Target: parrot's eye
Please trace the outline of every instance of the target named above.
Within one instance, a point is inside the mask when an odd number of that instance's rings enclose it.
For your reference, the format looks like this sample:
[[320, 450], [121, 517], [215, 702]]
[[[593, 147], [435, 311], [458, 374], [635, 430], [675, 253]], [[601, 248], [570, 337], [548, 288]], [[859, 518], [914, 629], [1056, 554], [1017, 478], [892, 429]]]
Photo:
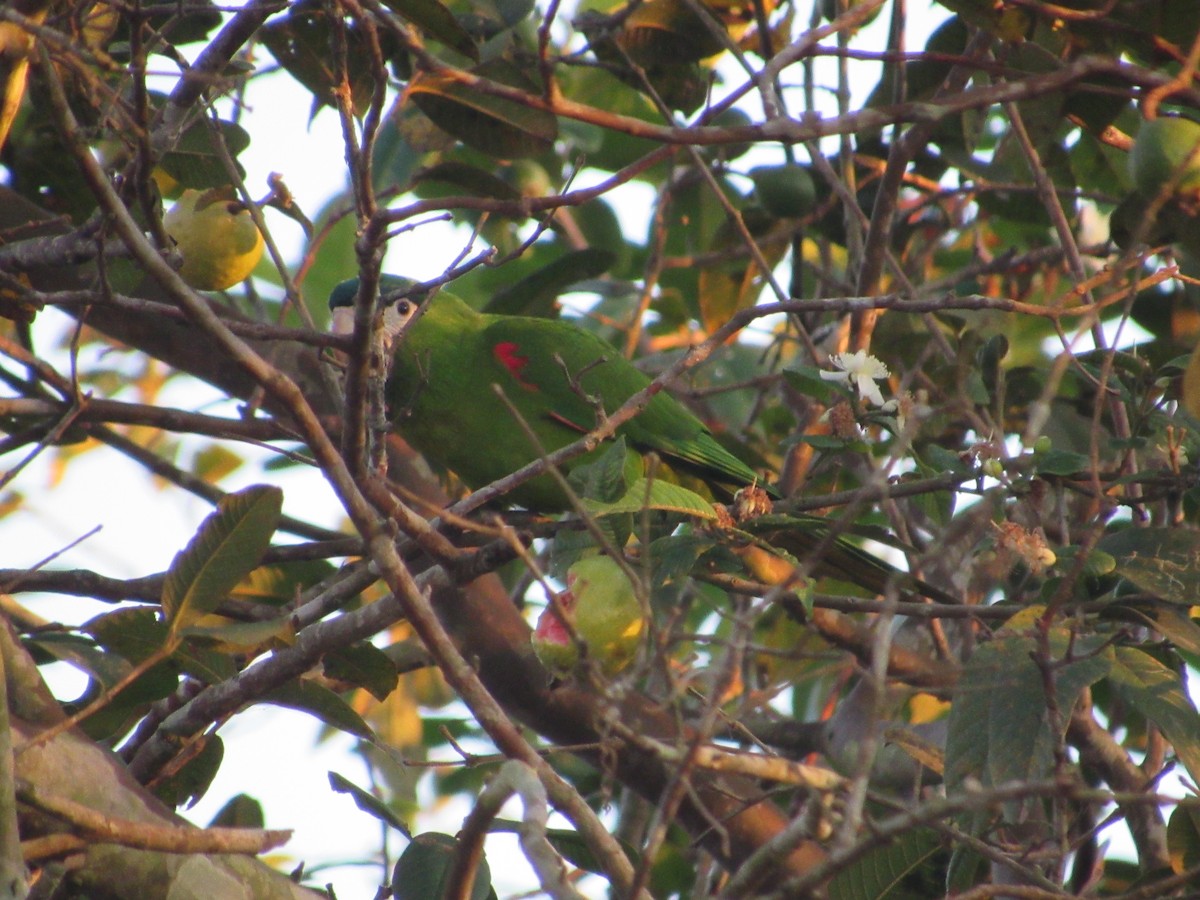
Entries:
[[417, 309], [417, 304], [411, 300], [402, 298], [386, 307], [383, 316], [383, 325], [385, 333], [389, 338], [395, 337], [410, 319]]

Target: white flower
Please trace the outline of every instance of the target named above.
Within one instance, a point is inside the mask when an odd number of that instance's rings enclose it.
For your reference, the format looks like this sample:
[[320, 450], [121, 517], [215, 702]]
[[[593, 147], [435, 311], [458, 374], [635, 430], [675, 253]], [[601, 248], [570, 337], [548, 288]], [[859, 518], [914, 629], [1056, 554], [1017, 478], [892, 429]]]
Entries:
[[883, 362], [863, 350], [852, 353], [843, 353], [832, 355], [831, 362], [842, 371], [820, 372], [821, 379], [836, 381], [852, 381], [861, 399], [881, 408], [884, 404], [883, 396], [874, 381], [889, 378], [889, 371]]

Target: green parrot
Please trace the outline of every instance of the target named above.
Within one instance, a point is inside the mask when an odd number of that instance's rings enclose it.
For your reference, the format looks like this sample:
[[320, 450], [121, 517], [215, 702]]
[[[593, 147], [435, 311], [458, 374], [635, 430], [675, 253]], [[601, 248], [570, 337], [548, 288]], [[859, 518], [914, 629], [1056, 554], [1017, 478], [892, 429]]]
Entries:
[[[571, 444], [596, 427], [599, 408], [609, 415], [650, 383], [650, 378], [627, 361], [618, 350], [600, 338], [566, 321], [481, 313], [443, 289], [428, 299], [403, 297], [384, 307], [384, 334], [398, 339], [385, 395], [400, 434], [426, 458], [454, 472], [467, 485], [475, 490], [514, 472], [541, 456], [527, 434], [494, 391], [501, 391], [547, 454]], [[644, 454], [655, 453], [675, 475], [696, 478], [722, 499], [742, 488], [759, 482], [756, 472], [717, 443], [709, 429], [674, 397], [661, 392], [653, 396], [643, 411], [616, 429], [629, 448], [626, 470], [628, 480], [643, 476]], [[552, 476], [543, 475], [519, 485], [506, 496], [509, 502], [540, 513], [566, 511], [567, 497]], [[346, 332], [351, 326], [358, 279], [338, 284], [330, 298], [334, 332]], [[416, 286], [409, 279], [383, 275], [379, 293], [385, 298]], [[598, 457], [604, 447], [566, 462], [567, 472]], [[407, 328], [422, 302], [427, 307]]]
[[[539, 458], [537, 448], [494, 391], [500, 389], [547, 454], [573, 443], [597, 426], [597, 405], [608, 415], [649, 384], [651, 379], [626, 360], [613, 346], [575, 325], [558, 320], [480, 313], [449, 292], [420, 293], [416, 281], [385, 274], [380, 281], [384, 336], [396, 344], [385, 396], [399, 433], [429, 460], [454, 472], [468, 486], [475, 490], [506, 476]], [[727, 500], [741, 488], [759, 485], [764, 493], [750, 498], [758, 507], [751, 515], [757, 525], [744, 537], [762, 540], [798, 561], [823, 548], [815, 574], [850, 582], [883, 594], [890, 580], [939, 600], [947, 596], [915, 580], [841, 536], [825, 541], [831, 524], [821, 517], [804, 515], [769, 516], [761, 498], [780, 499], [777, 490], [760, 484], [756, 472], [717, 443], [710, 430], [675, 398], [663, 392], [654, 395], [643, 411], [616, 429], [627, 445], [626, 483], [643, 476], [645, 454], [656, 453], [670, 476]], [[506, 495], [507, 501], [535, 512], [558, 513], [570, 508], [566, 495], [551, 475], [542, 475], [521, 484]], [[338, 284], [330, 298], [334, 332], [345, 333], [352, 329], [357, 278]], [[769, 584], [792, 568], [786, 557], [751, 546], [743, 551], [749, 569]], [[603, 447], [567, 461], [567, 472], [600, 456]]]

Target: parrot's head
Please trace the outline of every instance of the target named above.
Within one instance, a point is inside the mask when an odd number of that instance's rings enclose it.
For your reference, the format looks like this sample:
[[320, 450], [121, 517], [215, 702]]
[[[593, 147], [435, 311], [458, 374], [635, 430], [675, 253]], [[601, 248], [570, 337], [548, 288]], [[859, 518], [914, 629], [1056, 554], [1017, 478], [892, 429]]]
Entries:
[[[386, 338], [391, 339], [407, 324], [427, 294], [419, 282], [400, 276], [384, 274], [380, 276], [378, 303], [383, 315], [383, 330]], [[329, 298], [331, 317], [330, 330], [336, 334], [347, 334], [353, 332], [355, 303], [359, 290], [359, 278], [353, 278], [336, 285]]]

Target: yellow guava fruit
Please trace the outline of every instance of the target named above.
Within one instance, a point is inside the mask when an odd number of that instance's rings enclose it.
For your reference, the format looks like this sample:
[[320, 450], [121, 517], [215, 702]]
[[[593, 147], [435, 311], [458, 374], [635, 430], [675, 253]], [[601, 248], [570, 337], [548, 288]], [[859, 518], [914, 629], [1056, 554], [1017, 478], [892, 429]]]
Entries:
[[179, 199], [163, 217], [163, 224], [168, 234], [175, 242], [183, 261], [179, 274], [194, 289], [206, 291], [224, 290], [246, 279], [262, 257], [264, 245], [263, 237], [245, 206], [237, 199], [231, 186], [222, 186], [205, 191], [185, 190]]

